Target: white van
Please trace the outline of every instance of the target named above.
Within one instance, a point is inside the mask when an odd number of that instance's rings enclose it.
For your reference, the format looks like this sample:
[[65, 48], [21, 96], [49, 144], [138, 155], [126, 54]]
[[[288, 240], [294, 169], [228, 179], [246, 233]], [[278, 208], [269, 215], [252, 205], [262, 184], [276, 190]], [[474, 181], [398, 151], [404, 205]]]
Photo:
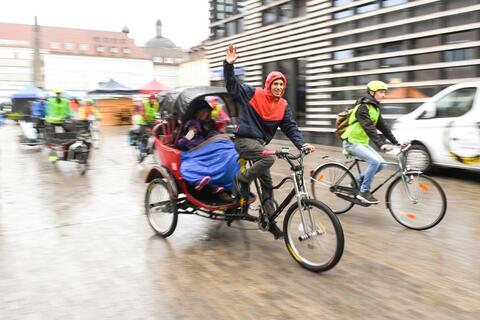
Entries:
[[433, 165], [454, 167], [480, 171], [480, 81], [476, 82], [466, 82], [451, 86], [441, 91], [412, 112], [399, 118], [392, 127], [394, 134], [399, 141], [412, 141], [413, 145], [408, 154], [409, 162], [415, 167], [427, 170]]

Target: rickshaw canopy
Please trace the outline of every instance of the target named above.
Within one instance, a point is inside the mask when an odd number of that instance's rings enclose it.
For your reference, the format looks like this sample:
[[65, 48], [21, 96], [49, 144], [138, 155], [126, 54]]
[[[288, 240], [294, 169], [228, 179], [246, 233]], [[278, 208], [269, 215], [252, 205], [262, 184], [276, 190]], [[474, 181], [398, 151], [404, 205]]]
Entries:
[[237, 117], [239, 110], [239, 105], [232, 95], [227, 92], [226, 88], [222, 87], [208, 86], [197, 86], [193, 87], [183, 87], [174, 89], [163, 94], [159, 98], [161, 105], [162, 112], [166, 117], [182, 120], [191, 116], [192, 111], [190, 108], [192, 101], [199, 99], [203, 99], [208, 96], [219, 96], [225, 103], [225, 111], [232, 117]]

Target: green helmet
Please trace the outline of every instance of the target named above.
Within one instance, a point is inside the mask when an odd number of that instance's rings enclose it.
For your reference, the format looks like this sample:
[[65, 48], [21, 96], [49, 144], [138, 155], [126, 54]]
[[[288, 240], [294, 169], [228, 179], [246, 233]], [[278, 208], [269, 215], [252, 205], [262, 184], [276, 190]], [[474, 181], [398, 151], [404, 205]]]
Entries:
[[374, 81], [370, 81], [367, 85], [368, 90], [374, 92], [381, 90], [388, 90], [388, 86], [384, 82], [377, 80], [372, 80]]

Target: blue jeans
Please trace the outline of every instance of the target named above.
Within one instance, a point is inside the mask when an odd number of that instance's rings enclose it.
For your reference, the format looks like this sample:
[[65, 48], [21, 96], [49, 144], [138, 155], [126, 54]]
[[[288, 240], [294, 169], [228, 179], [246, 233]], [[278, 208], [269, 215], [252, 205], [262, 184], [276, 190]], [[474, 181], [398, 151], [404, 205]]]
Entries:
[[366, 170], [360, 178], [361, 183], [360, 188], [360, 192], [365, 192], [370, 190], [375, 174], [380, 171], [384, 169], [385, 165], [384, 160], [371, 146], [367, 145], [356, 144], [352, 144], [345, 140], [343, 142], [343, 148], [348, 152], [354, 156], [367, 162], [368, 166]]

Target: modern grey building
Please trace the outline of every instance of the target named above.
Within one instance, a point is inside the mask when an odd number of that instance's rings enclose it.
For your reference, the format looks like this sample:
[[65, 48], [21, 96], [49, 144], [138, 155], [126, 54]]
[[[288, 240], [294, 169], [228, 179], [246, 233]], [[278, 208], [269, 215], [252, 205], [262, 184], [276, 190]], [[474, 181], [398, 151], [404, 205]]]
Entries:
[[[386, 118], [393, 119], [416, 108], [429, 97], [449, 85], [470, 79], [480, 77], [480, 0], [258, 0], [210, 0], [210, 38], [207, 44], [210, 71], [221, 69], [226, 46], [232, 42], [238, 46], [239, 59], [236, 65], [242, 70], [243, 80], [251, 85], [262, 86], [266, 75], [274, 69], [286, 73], [288, 81], [286, 96], [304, 132], [333, 132], [336, 114], [365, 93], [366, 83], [373, 79], [379, 79], [389, 83], [391, 88], [389, 99], [384, 101]], [[336, 143], [332, 135], [320, 135], [329, 140], [324, 142]]]

